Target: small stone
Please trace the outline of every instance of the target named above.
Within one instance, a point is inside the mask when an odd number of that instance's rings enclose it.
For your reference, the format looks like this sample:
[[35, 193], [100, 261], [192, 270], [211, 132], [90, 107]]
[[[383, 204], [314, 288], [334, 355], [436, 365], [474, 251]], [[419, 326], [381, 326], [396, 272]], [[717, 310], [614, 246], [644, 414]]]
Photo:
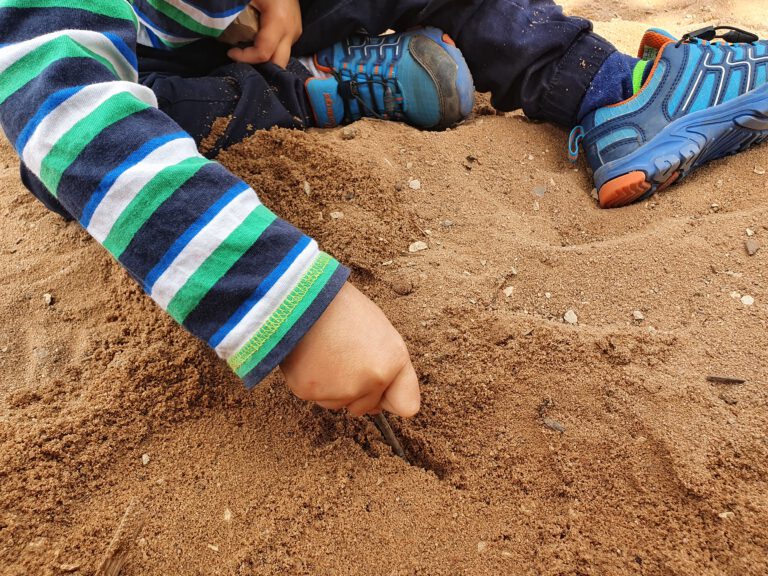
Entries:
[[425, 242], [421, 241], [416, 241], [409, 245], [409, 252], [414, 253], [426, 250], [428, 249], [428, 245]]
[[542, 423], [548, 428], [554, 431], [561, 433], [565, 433], [565, 427], [559, 422], [553, 419], [546, 417], [542, 418]]
[[544, 194], [545, 196], [547, 190], [546, 186], [535, 186], [532, 192], [535, 196], [540, 197], [544, 197]]
[[344, 218], [344, 213], [340, 211], [335, 211], [330, 213], [330, 215], [331, 219], [335, 220], [339, 220]]
[[219, 552], [219, 546], [217, 545], [211, 544], [207, 544], [207, 547], [211, 550], [215, 552]]
[[576, 325], [578, 322], [578, 317], [574, 310], [569, 310], [564, 314], [563, 318], [565, 322], [572, 325]]
[[409, 295], [414, 292], [414, 287], [413, 282], [409, 279], [398, 279], [392, 282], [392, 290], [397, 294], [403, 296]]
[[552, 295], [550, 292], [545, 292], [544, 296], [545, 296], [546, 299], [551, 299]]
[[53, 298], [52, 294], [48, 293], [44, 293], [43, 296], [44, 303], [49, 306], [53, 304]]
[[409, 161], [409, 162], [406, 163], [406, 169], [411, 169], [413, 167], [413, 163]]
[[720, 519], [727, 520], [733, 519], [735, 515], [734, 512], [730, 511], [725, 511], [720, 513], [719, 512], [718, 516]]
[[486, 551], [488, 546], [487, 542], [483, 541], [479, 541], [477, 545], [477, 552], [482, 553]]
[[507, 298], [511, 297], [514, 292], [514, 286], [508, 286], [503, 289], [504, 294]]
[[421, 184], [420, 180], [416, 179], [413, 179], [409, 180], [408, 185], [412, 190], [420, 190], [421, 188]]
[[224, 522], [230, 523], [232, 520], [232, 513], [230, 509], [229, 508], [225, 508], [225, 510], [223, 514], [223, 518]]
[[4, 347], [0, 348], [0, 352], [5, 353], [9, 350], [8, 346], [2, 346]]
[[144, 453], [141, 457], [142, 465], [147, 466], [150, 462], [150, 456], [148, 453]]
[[535, 159], [534, 155], [530, 154], [529, 154], [527, 158], [529, 161], [533, 161]]
[[748, 238], [745, 242], [745, 248], [749, 256], [753, 256], [759, 251], [760, 247], [760, 243], [756, 239], [752, 238]]
[[355, 138], [358, 134], [357, 129], [351, 126], [345, 126], [341, 132], [341, 136], [343, 140], [351, 140]]
[[748, 237], [750, 237], [754, 236], [755, 232], [751, 228], [747, 228], [746, 227], [745, 232]]
[[736, 291], [732, 291], [731, 293], [730, 291], [730, 297], [735, 299], [739, 299], [741, 298], [741, 294], [740, 293]]
[[740, 300], [743, 305], [746, 306], [752, 306], [754, 303], [754, 298], [750, 295], [743, 295]]
[[644, 314], [639, 310], [635, 310], [634, 312], [633, 310], [633, 316], [634, 320], [639, 321], [643, 321], [645, 318]]
[[303, 183], [303, 189], [305, 193], [307, 196], [311, 195], [311, 187], [308, 181], [305, 180]]
[[598, 201], [599, 200], [599, 196], [598, 192], [596, 188], [593, 188], [591, 192], [591, 196], [594, 200]]
[[759, 166], [756, 166], [754, 169], [754, 173], [758, 175], [764, 175], [766, 172], [767, 171], [763, 168]]
[[440, 224], [443, 228], [451, 228], [454, 224], [455, 223], [451, 220], [449, 219], [445, 219], [441, 221]]
[[518, 274], [518, 272], [516, 268], [515, 267], [511, 267], [510, 270], [510, 275], [515, 276], [519, 275]]
[[533, 205], [533, 209], [534, 211], [538, 211], [540, 210], [540, 206], [538, 201], [535, 201]]
[[716, 203], [712, 203], [710, 206], [711, 210], [715, 212], [719, 212], [720, 209], [720, 205]]
[[72, 573], [77, 571], [81, 568], [79, 564], [72, 563], [70, 564], [62, 564], [59, 566], [59, 570], [64, 573]]

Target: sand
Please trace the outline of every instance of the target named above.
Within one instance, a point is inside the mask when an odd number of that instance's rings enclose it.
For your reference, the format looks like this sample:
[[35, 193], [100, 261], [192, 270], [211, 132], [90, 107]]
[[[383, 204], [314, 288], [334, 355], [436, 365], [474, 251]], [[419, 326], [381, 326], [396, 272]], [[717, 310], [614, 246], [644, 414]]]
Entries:
[[[0, 525], [0, 574], [96, 574], [149, 575], [189, 574], [520, 575], [758, 575], [768, 573], [768, 289], [764, 277], [768, 255], [768, 160], [765, 147], [717, 162], [649, 201], [613, 212], [597, 209], [585, 165], [567, 163], [562, 131], [512, 115], [478, 114], [462, 126], [439, 135], [376, 121], [358, 121], [354, 140], [343, 140], [340, 130], [263, 133], [221, 155], [221, 160], [250, 182], [272, 208], [317, 238], [325, 248], [354, 269], [354, 283], [381, 305], [408, 342], [424, 392], [423, 410], [411, 421], [391, 419], [412, 464], [394, 457], [371, 422], [321, 410], [293, 398], [276, 374], [249, 393], [215, 356], [172, 322], [80, 227], [49, 213], [19, 184], [17, 160], [7, 142], [0, 147]], [[631, 51], [649, 21], [681, 34], [715, 18], [766, 33], [767, 9], [746, 1], [693, 2], [628, 0], [612, 3], [569, 1], [572, 11], [596, 19], [599, 32]], [[744, 385], [708, 382], [710, 374], [743, 378]], [[764, 246], [750, 257], [744, 247], [748, 238]], [[569, 309], [578, 317], [576, 325], [562, 321]], [[429, 249], [409, 254], [416, 240]]]

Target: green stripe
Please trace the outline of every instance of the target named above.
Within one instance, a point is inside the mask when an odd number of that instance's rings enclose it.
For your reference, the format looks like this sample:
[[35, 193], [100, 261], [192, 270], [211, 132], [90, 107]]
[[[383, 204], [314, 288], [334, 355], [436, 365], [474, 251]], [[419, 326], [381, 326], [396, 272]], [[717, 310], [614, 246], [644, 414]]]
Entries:
[[138, 21], [135, 13], [126, 2], [114, 2], [114, 0], [90, 0], [86, 3], [81, 0], [0, 0], [0, 8], [18, 8], [22, 9], [39, 8], [60, 8], [77, 9], [117, 19], [129, 20], [134, 23], [134, 26], [138, 26]]
[[203, 298], [257, 240], [261, 235], [275, 220], [276, 216], [262, 205], [258, 205], [246, 218], [192, 275], [184, 285], [176, 294], [169, 304], [168, 311], [179, 323], [183, 323], [191, 311], [195, 309]]
[[320, 253], [309, 270], [285, 299], [274, 313], [251, 339], [234, 355], [228, 361], [230, 367], [242, 378], [257, 366], [277, 345], [302, 316], [324, 288], [339, 266], [338, 262], [324, 253]]
[[59, 60], [66, 58], [90, 58], [98, 61], [108, 69], [117, 80], [121, 77], [111, 62], [80, 44], [67, 36], [60, 36], [36, 48], [15, 62], [0, 74], [0, 104], [28, 83], [37, 77], [49, 66]]
[[641, 90], [643, 81], [643, 77], [646, 69], [650, 62], [644, 60], [640, 60], [635, 66], [633, 70], [633, 94], [637, 94]]
[[195, 156], [168, 167], [157, 173], [141, 190], [120, 215], [111, 229], [103, 245], [118, 260], [138, 231], [144, 224], [165, 201], [199, 171], [204, 166], [212, 162], [204, 158]]
[[223, 33], [224, 29], [211, 28], [196, 21], [188, 15], [175, 7], [162, 0], [148, 0], [148, 3], [157, 10], [189, 30], [193, 31], [206, 36], [217, 37]]
[[108, 127], [131, 115], [146, 109], [150, 106], [131, 94], [122, 92], [109, 98], [92, 112], [78, 122], [57, 141], [42, 161], [40, 179], [54, 196], [58, 196], [58, 187], [64, 173], [90, 142]]

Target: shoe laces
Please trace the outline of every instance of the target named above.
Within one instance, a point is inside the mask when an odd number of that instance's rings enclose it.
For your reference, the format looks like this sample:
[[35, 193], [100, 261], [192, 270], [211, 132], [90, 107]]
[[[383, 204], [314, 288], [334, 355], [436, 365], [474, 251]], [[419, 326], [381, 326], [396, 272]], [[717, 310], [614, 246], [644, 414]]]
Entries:
[[[330, 72], [338, 82], [338, 93], [344, 104], [344, 123], [355, 121], [351, 106], [352, 102], [357, 102], [358, 106], [365, 111], [365, 115], [381, 119], [399, 119], [402, 113], [398, 106], [396, 93], [399, 89], [396, 81], [377, 77], [367, 72], [363, 74], [364, 80], [360, 80], [361, 74], [357, 74], [355, 78], [345, 78], [342, 73], [334, 69]], [[382, 87], [383, 95], [383, 111], [380, 106], [377, 99], [375, 89], [377, 85]], [[367, 101], [362, 90], [367, 90], [369, 98]]]
[[[679, 41], [674, 46], [679, 47], [685, 43], [697, 43], [702, 42], [709, 43], [719, 39], [729, 44], [753, 44], [759, 41], [759, 36], [751, 32], [736, 27], [728, 26], [709, 26], [683, 35]], [[727, 31], [722, 34], [721, 31]]]

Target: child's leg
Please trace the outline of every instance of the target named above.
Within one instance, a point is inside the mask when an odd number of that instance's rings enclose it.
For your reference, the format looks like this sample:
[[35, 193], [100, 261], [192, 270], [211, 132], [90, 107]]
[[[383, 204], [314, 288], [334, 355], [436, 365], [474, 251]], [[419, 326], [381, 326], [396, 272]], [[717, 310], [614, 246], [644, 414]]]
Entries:
[[233, 62], [226, 57], [226, 47], [216, 42], [202, 40], [182, 49], [170, 52], [145, 48], [139, 50], [140, 81], [154, 91], [158, 99], [159, 108], [173, 119], [200, 144], [211, 132], [212, 125], [217, 118], [227, 118], [226, 127], [214, 142], [208, 142], [204, 151], [206, 155], [215, 156], [221, 149], [243, 140], [256, 130], [274, 127], [303, 128], [309, 125], [310, 115], [303, 82], [309, 77], [309, 72], [294, 59], [286, 70], [269, 63], [257, 66]]
[[308, 0], [302, 2], [304, 13], [304, 34], [295, 48], [295, 53], [311, 54], [331, 42], [340, 40], [361, 28], [374, 35], [390, 28], [401, 30], [420, 24], [436, 26], [451, 36], [464, 55], [479, 91], [492, 93], [494, 105], [503, 110], [522, 108], [529, 117], [547, 120], [568, 126], [576, 123], [582, 101], [598, 71], [615, 49], [611, 44], [591, 31], [591, 23], [584, 19], [564, 16], [561, 8], [549, 0], [458, 0], [434, 3], [435, 9], [431, 10], [429, 0], [381, 0], [371, 1]]

